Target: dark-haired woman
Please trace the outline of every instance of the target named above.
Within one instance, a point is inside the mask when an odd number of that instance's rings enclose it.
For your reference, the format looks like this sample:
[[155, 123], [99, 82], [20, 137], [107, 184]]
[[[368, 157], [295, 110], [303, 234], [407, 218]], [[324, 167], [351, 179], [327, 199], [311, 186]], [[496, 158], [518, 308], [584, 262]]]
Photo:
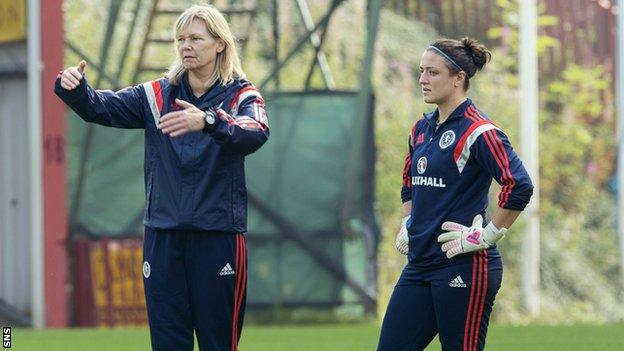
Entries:
[[[531, 180], [505, 134], [466, 97], [470, 80], [491, 58], [491, 53], [474, 39], [464, 38], [460, 40], [446, 39], [438, 40], [427, 48], [421, 57], [419, 81], [425, 103], [435, 104], [437, 108], [415, 123], [409, 138], [409, 150], [406, 158], [401, 195], [405, 217], [397, 239], [397, 249], [408, 256], [408, 262], [395, 287], [384, 317], [378, 351], [424, 350], [438, 333], [443, 350], [483, 350], [491, 310], [502, 280], [502, 261], [495, 243], [501, 239], [528, 203], [533, 191]], [[488, 191], [493, 178], [501, 185], [497, 210], [489, 221], [483, 223], [488, 205]]]

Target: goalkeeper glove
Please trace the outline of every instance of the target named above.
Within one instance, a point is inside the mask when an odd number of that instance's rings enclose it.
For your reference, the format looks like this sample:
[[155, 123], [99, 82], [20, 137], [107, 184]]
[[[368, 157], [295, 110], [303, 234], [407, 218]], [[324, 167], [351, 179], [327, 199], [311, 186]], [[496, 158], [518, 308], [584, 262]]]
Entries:
[[407, 255], [409, 250], [408, 241], [409, 241], [408, 236], [408, 232], [406, 226], [407, 222], [410, 218], [410, 216], [407, 216], [402, 219], [401, 227], [396, 237], [395, 244], [396, 249], [403, 255]]
[[491, 222], [483, 229], [483, 219], [481, 215], [475, 216], [471, 227], [467, 227], [458, 223], [446, 221], [442, 224], [441, 229], [448, 231], [438, 236], [438, 242], [443, 243], [441, 249], [450, 258], [460, 254], [471, 252], [484, 250], [492, 246], [505, 235], [507, 229], [503, 228], [499, 229]]

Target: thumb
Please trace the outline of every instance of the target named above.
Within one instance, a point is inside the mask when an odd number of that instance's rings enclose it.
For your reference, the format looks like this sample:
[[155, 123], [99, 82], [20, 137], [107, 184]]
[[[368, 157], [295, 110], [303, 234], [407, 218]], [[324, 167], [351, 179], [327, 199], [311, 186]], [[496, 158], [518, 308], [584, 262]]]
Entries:
[[194, 105], [186, 101], [182, 100], [178, 98], [175, 99], [175, 100], [177, 104], [181, 106], [186, 109], [187, 108], [194, 107]]
[[472, 226], [482, 228], [483, 226], [483, 217], [479, 214], [474, 217], [474, 218]]
[[77, 68], [80, 73], [80, 74], [84, 74], [85, 69], [87, 65], [86, 61], [85, 60], [81, 60]]

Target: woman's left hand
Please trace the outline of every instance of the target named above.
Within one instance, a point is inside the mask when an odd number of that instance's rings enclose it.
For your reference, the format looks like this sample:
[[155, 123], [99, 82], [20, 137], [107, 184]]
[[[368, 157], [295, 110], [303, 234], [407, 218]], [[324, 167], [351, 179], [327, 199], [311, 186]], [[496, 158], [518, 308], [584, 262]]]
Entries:
[[184, 109], [181, 110], [170, 112], [161, 117], [158, 128], [165, 134], [175, 137], [191, 132], [200, 131], [204, 128], [205, 122], [205, 118], [204, 120], [205, 113], [192, 104], [186, 101], [180, 99], [176, 99], [175, 102]]

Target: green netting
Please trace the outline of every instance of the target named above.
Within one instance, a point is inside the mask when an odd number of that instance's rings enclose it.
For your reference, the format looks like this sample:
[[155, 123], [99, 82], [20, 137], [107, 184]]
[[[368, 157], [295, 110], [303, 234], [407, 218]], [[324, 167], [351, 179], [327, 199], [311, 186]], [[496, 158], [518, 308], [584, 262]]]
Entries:
[[[357, 118], [358, 95], [350, 92], [265, 94], [271, 133], [269, 141], [260, 151], [247, 158], [246, 168], [249, 197], [249, 305], [333, 305], [361, 300], [362, 292], [355, 294], [358, 286], [365, 290], [374, 280], [367, 265], [374, 261], [378, 232], [373, 213], [373, 174], [374, 152], [371, 115]], [[93, 130], [92, 145], [88, 156], [76, 225], [81, 232], [96, 236], [139, 235], [144, 204], [143, 167], [143, 131], [124, 131], [96, 126]], [[69, 195], [71, 201], [76, 190], [80, 151], [84, 149], [84, 123], [75, 116], [69, 116]], [[365, 123], [367, 132], [360, 137], [361, 150], [353, 150], [355, 123]], [[347, 188], [355, 193], [345, 198]], [[350, 172], [348, 167], [355, 167], [356, 172]], [[348, 197], [353, 203], [344, 203]]]
[[[289, 94], [267, 96], [271, 135], [270, 140], [259, 152], [246, 159], [248, 191], [279, 212], [279, 214], [297, 225], [298, 229], [305, 232], [326, 231], [334, 230], [340, 226], [339, 219], [351, 139], [351, 131], [356, 118], [357, 96], [353, 94], [326, 94], [320, 93], [315, 95]], [[266, 218], [253, 211], [250, 214], [250, 226], [259, 236], [274, 232], [270, 222]], [[364, 181], [360, 180], [358, 185], [361, 190], [365, 186]]]
[[[112, 236], [142, 233], [140, 222], [136, 225], [131, 224], [140, 214], [145, 202], [143, 172], [144, 149], [143, 130], [121, 130], [93, 125], [91, 144], [85, 165], [79, 206], [75, 221], [81, 233], [97, 236]], [[68, 121], [68, 198], [70, 202], [69, 208], [73, 209], [77, 188], [80, 159], [85, 147], [85, 132], [87, 125], [70, 110]]]
[[[372, 170], [373, 158], [373, 139], [368, 137], [359, 155], [352, 155], [351, 145], [354, 135], [354, 124], [359, 120], [367, 124], [372, 135], [372, 119], [357, 117], [358, 96], [353, 93], [318, 93], [273, 94], [266, 96], [270, 121], [271, 141], [247, 160], [247, 178], [250, 197], [256, 198], [279, 218], [295, 227], [298, 235], [320, 254], [312, 255], [286, 238], [294, 233], [284, 233], [290, 228], [281, 228], [251, 201], [249, 220], [250, 240], [254, 243], [262, 243], [262, 250], [254, 248], [249, 257], [270, 272], [280, 272], [281, 282], [261, 274], [253, 274], [250, 278], [250, 299], [255, 302], [268, 291], [281, 302], [304, 301], [311, 303], [323, 302], [339, 302], [355, 299], [353, 294], [343, 294], [344, 282], [328, 267], [319, 267], [321, 261], [328, 259], [344, 270], [361, 285], [366, 284], [366, 248], [362, 240], [345, 240], [344, 226], [349, 224], [344, 218], [345, 182], [352, 182], [358, 203], [353, 204], [353, 213], [372, 213], [372, 187], [373, 173], [361, 174], [353, 179], [347, 179], [349, 165]], [[363, 222], [376, 233], [373, 215]], [[273, 253], [269, 259], [260, 259], [269, 251]], [[356, 163], [348, 162], [349, 157], [355, 158]], [[349, 264], [344, 259], [348, 253], [350, 258]]]

